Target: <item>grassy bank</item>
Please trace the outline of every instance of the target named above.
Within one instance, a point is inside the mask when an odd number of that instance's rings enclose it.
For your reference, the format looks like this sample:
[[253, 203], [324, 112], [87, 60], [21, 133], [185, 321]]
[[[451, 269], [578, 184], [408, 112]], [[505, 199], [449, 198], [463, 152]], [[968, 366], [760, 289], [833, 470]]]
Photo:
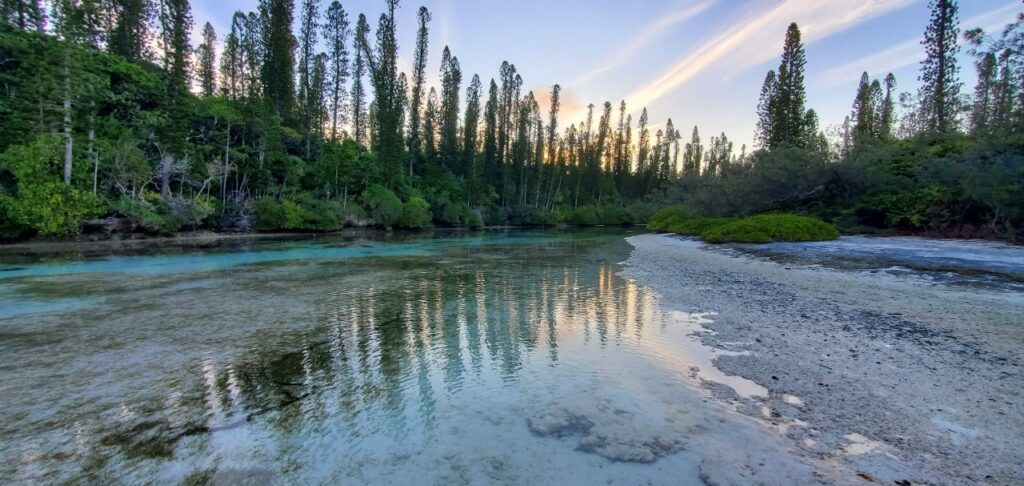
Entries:
[[683, 207], [670, 207], [657, 212], [649, 220], [648, 227], [654, 230], [690, 236], [698, 236], [701, 240], [712, 243], [766, 243], [778, 241], [824, 241], [839, 238], [839, 232], [835, 226], [815, 218], [790, 214], [764, 214], [741, 218], [710, 218], [698, 216], [692, 211]]

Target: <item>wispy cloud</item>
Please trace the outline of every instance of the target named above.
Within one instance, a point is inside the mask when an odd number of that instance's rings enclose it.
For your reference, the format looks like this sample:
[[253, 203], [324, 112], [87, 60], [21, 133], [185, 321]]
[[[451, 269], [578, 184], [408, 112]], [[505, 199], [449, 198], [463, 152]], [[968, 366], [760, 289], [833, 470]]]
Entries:
[[640, 29], [638, 34], [633, 37], [621, 48], [616, 52], [603, 64], [585, 73], [573, 81], [572, 85], [577, 86], [593, 79], [628, 61], [632, 55], [655, 41], [672, 28], [704, 12], [714, 4], [716, 0], [709, 0], [668, 14], [649, 23]]
[[[627, 102], [635, 109], [645, 106], [678, 88], [713, 65], [727, 61], [731, 68], [744, 69], [779, 55], [786, 26], [792, 21], [800, 24], [804, 43], [809, 44], [851, 27], [864, 21], [911, 4], [916, 0], [785, 0], [770, 7], [757, 9], [747, 16], [734, 22], [735, 26], [710, 39], [680, 59], [660, 76], [637, 89], [627, 97]], [[751, 7], [762, 2], [750, 2]]]
[[[867, 71], [870, 75], [879, 76], [892, 71], [921, 62], [924, 58], [924, 50], [919, 37], [912, 39], [886, 50], [848, 62], [830, 69], [822, 74], [821, 80], [834, 85], [849, 81], [858, 79], [861, 73]], [[960, 30], [981, 27], [987, 32], [997, 32], [1014, 19], [1021, 8], [1020, 3], [1016, 1], [1005, 6], [960, 22]]]

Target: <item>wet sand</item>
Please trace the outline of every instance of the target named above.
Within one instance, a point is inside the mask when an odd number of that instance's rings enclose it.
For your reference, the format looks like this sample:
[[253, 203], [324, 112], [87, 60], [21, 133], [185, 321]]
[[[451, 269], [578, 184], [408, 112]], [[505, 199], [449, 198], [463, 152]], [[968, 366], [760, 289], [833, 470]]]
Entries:
[[701, 243], [665, 235], [643, 235], [626, 238], [635, 247], [621, 274], [660, 293], [663, 307], [689, 313], [713, 312], [699, 337], [705, 345], [724, 350], [712, 361], [718, 371], [755, 382], [766, 389], [768, 397], [746, 396], [719, 380], [702, 382], [714, 398], [742, 413], [768, 423], [787, 439], [788, 453], [814, 466], [816, 479], [833, 484], [1024, 484], [1024, 385], [1020, 350], [1024, 342], [1024, 293], [1009, 289], [954, 286], [917, 276], [783, 264], [708, 247]]

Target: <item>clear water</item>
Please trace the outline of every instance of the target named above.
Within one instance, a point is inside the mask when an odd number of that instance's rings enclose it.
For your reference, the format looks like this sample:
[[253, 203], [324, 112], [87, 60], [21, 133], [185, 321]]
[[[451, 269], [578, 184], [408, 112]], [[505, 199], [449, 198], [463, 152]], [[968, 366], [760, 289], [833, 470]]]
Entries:
[[725, 459], [760, 448], [778, 448], [746, 426], [725, 435], [708, 433], [711, 421], [724, 431], [729, 410], [708, 407], [700, 380], [717, 380], [750, 398], [766, 392], [754, 383], [715, 371], [710, 361], [721, 351], [701, 346], [693, 335], [710, 316], [684, 314], [663, 308], [656, 293], [616, 275], [617, 265], [628, 256], [627, 229], [566, 232], [500, 232], [410, 237], [343, 237], [291, 240], [244, 240], [201, 246], [149, 246], [127, 250], [0, 256], [0, 483], [275, 483], [560, 483], [696, 483], [703, 454]]
[[850, 268], [873, 269], [884, 269], [896, 273], [906, 273], [911, 269], [915, 274], [929, 276], [943, 282], [960, 285], [987, 284], [1024, 290], [1024, 247], [1002, 243], [978, 240], [942, 240], [911, 237], [883, 237], [845, 236], [835, 241], [804, 243], [776, 243], [742, 247], [745, 251], [807, 263], [815, 263]]

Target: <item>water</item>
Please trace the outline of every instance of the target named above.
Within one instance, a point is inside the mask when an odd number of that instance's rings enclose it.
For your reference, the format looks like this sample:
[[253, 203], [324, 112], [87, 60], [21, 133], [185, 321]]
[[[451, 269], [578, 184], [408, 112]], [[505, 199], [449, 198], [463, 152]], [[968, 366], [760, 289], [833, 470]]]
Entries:
[[1024, 246], [978, 240], [941, 240], [911, 237], [881, 237], [845, 236], [833, 241], [806, 243], [777, 243], [740, 247], [745, 251], [801, 263], [813, 263], [844, 268], [869, 269], [883, 269], [892, 273], [928, 277], [944, 283], [958, 285], [981, 285], [1007, 287], [1019, 290], [1024, 289]]
[[722, 351], [700, 345], [696, 335], [713, 315], [680, 313], [664, 307], [655, 293], [615, 273], [628, 254], [627, 229], [566, 232], [499, 232], [408, 237], [339, 237], [292, 240], [240, 240], [196, 246], [180, 245], [0, 257], [0, 483], [357, 483], [664, 483], [696, 482], [704, 456], [723, 458], [780, 447], [758, 429], [728, 427], [734, 418], [726, 407], [708, 407], [701, 380], [719, 381], [747, 398], [765, 395], [762, 386], [715, 370], [710, 361]]

